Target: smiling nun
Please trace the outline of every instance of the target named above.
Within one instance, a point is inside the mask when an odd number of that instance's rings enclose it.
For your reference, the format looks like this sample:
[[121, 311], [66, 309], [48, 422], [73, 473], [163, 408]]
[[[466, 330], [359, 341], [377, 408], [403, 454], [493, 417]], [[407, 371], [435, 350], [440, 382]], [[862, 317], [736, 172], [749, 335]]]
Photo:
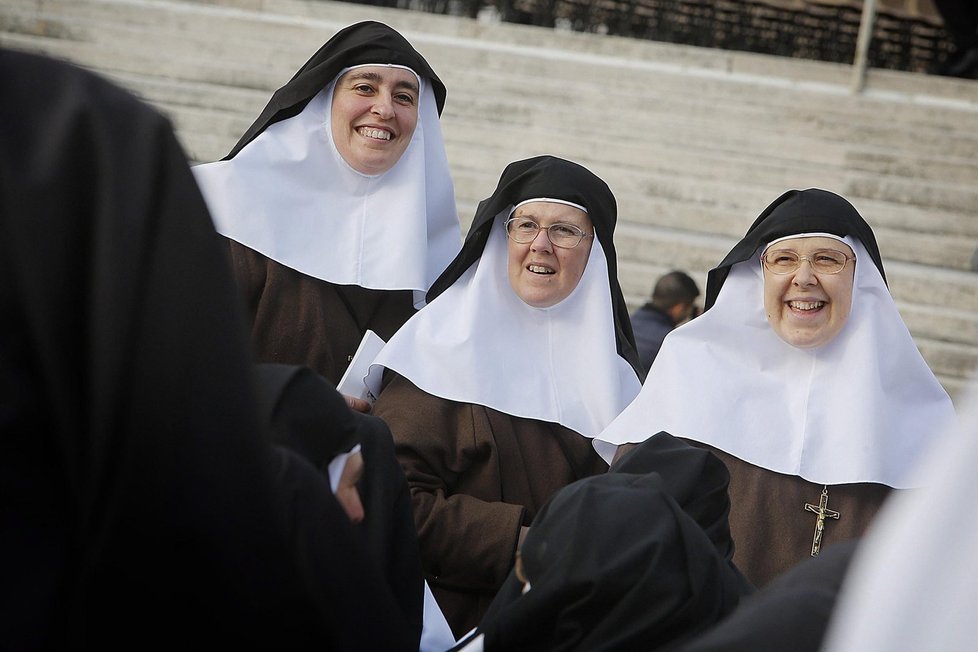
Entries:
[[377, 22], [361, 22], [339, 31], [273, 96], [260, 116], [223, 160], [193, 168], [219, 232], [228, 238], [235, 276], [245, 298], [252, 324], [252, 339], [259, 361], [306, 365], [337, 384], [368, 328], [387, 340], [423, 303], [424, 293], [459, 250], [461, 237], [453, 190], [439, 122], [447, 91], [423, 57], [396, 30]]
[[734, 562], [756, 585], [763, 585], [783, 571], [834, 542], [861, 536], [891, 488], [911, 487], [910, 469], [956, 419], [950, 399], [919, 353], [889, 293], [877, 243], [869, 225], [846, 199], [822, 189], [790, 190], [773, 202], [708, 278], [705, 313], [668, 335], [640, 395], [598, 438], [616, 444], [641, 441], [662, 430], [706, 445], [730, 467], [731, 529], [736, 547]]
[[375, 404], [375, 414], [388, 421], [411, 489], [425, 575], [457, 637], [474, 627], [511, 569], [517, 547], [537, 511], [554, 492], [577, 479], [606, 471], [617, 447], [592, 440], [638, 392], [637, 355], [618, 279], [612, 236], [617, 216], [615, 199], [606, 183], [584, 167], [555, 157], [545, 156], [514, 162], [505, 169], [492, 196], [481, 202], [461, 252], [428, 293], [428, 305], [407, 323], [382, 352], [376, 361], [397, 373]]

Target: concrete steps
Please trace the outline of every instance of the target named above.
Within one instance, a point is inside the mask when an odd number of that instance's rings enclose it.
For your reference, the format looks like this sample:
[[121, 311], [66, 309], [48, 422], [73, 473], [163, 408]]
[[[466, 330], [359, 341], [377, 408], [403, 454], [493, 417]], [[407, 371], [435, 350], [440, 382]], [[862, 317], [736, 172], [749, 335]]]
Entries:
[[362, 19], [381, 20], [399, 29], [424, 53], [450, 89], [442, 121], [462, 219], [467, 224], [478, 201], [491, 191], [502, 168], [511, 160], [541, 153], [555, 153], [587, 164], [610, 183], [618, 198], [621, 224], [616, 240], [623, 288], [632, 306], [643, 301], [656, 277], [671, 268], [685, 268], [705, 286], [705, 275], [768, 203], [787, 188], [819, 186], [848, 197], [874, 227], [883, 252], [892, 292], [925, 358], [953, 395], [978, 363], [978, 115], [978, 83], [888, 71], [870, 71], [866, 93], [850, 95], [848, 66], [475, 21], [353, 4], [304, 0], [5, 0], [0, 9], [0, 45], [63, 57], [106, 74], [169, 114], [192, 161], [207, 161], [222, 157], [259, 112], [267, 99], [337, 28]]

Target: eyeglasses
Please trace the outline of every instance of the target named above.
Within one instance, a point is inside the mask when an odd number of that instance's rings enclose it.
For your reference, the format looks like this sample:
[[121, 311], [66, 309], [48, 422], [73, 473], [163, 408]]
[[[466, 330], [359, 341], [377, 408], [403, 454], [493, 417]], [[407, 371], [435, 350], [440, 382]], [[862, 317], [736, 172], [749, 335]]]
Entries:
[[[577, 247], [586, 237], [593, 237], [593, 234], [589, 234], [573, 224], [563, 223], [555, 223], [546, 228], [548, 239], [554, 246], [568, 249]], [[525, 217], [514, 217], [506, 221], [505, 225], [508, 237], [517, 243], [524, 244], [531, 243], [537, 236], [541, 228], [539, 224], [533, 220]]]
[[766, 251], [761, 257], [761, 261], [766, 269], [775, 274], [788, 274], [796, 271], [800, 267], [803, 260], [808, 260], [814, 273], [837, 274], [842, 271], [850, 260], [856, 261], [855, 257], [840, 251], [829, 249], [818, 250], [804, 257], [792, 250], [779, 249]]

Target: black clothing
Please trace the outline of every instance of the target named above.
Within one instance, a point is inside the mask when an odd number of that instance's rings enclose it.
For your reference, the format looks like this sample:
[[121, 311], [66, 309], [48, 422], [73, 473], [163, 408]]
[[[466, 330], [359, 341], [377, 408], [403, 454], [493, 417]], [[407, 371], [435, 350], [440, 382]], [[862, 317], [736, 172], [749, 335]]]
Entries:
[[613, 241], [613, 234], [617, 219], [617, 205], [614, 196], [606, 183], [581, 165], [552, 156], [541, 156], [510, 163], [504, 170], [492, 195], [480, 202], [460, 252], [433, 284], [426, 295], [429, 303], [454, 283], [483, 253], [494, 220], [499, 213], [525, 200], [545, 197], [570, 202], [586, 208], [606, 257], [615, 323], [617, 351], [636, 371], [641, 378], [631, 325], [617, 275], [617, 258]]
[[632, 314], [630, 318], [638, 352], [639, 362], [644, 377], [648, 372], [659, 350], [666, 335], [675, 328], [675, 324], [669, 315], [655, 306], [651, 303], [646, 303]]
[[759, 650], [790, 650], [794, 652], [818, 652], [821, 648], [841, 586], [858, 542], [851, 540], [827, 547], [817, 556], [806, 560], [784, 573], [762, 590], [744, 599], [733, 613], [710, 630], [690, 641], [681, 648], [682, 652], [755, 652]]
[[277, 364], [258, 364], [257, 368], [258, 382], [264, 413], [271, 427], [272, 441], [299, 454], [328, 477], [327, 468], [332, 459], [360, 444], [364, 470], [358, 486], [365, 517], [358, 529], [362, 529], [370, 555], [387, 582], [412, 630], [415, 641], [420, 641], [424, 592], [420, 558], [407, 481], [395, 456], [390, 430], [380, 418], [352, 411], [342, 396], [329, 382], [307, 367]]
[[[39, 57], [0, 51], [0, 262], [0, 576], [0, 639], [10, 650], [152, 648], [411, 649], [411, 638], [381, 577], [361, 551], [363, 543], [318, 473], [298, 455], [270, 445], [260, 426], [241, 311], [220, 243], [168, 121], [126, 93], [89, 73]], [[394, 614], [382, 629], [375, 626], [375, 613]]]
[[307, 367], [292, 365], [265, 363], [256, 366], [256, 377], [263, 416], [268, 424], [272, 442], [291, 449], [318, 468], [325, 469], [333, 458], [352, 449], [360, 440], [355, 413], [350, 409], [342, 396], [323, 378]]
[[231, 159], [245, 146], [272, 124], [295, 116], [345, 68], [361, 64], [388, 63], [406, 66], [431, 82], [439, 115], [443, 109], [446, 98], [446, 88], [426, 61], [403, 36], [388, 26], [375, 21], [365, 21], [341, 29], [320, 48], [297, 72], [287, 84], [276, 91], [260, 115], [223, 160]]
[[713, 305], [732, 266], [755, 255], [762, 246], [778, 238], [805, 233], [827, 233], [842, 237], [851, 236], [861, 241], [886, 283], [886, 278], [879, 249], [873, 231], [854, 207], [842, 197], [828, 191], [813, 188], [802, 191], [796, 190], [787, 191], [766, 208], [754, 222], [742, 240], [732, 249], [718, 266], [709, 271], [704, 310], [708, 309]]
[[668, 492], [698, 524], [702, 528], [729, 569], [729, 579], [738, 595], [753, 593], [754, 588], [732, 563], [735, 548], [729, 525], [730, 499], [728, 493], [730, 478], [727, 468], [718, 457], [662, 430], [629, 451], [612, 465], [610, 472], [641, 474], [657, 473], [665, 480]]
[[[363, 475], [358, 485], [365, 516], [360, 528], [363, 532], [367, 551], [387, 581], [394, 598], [402, 610], [410, 630], [415, 650], [420, 640], [423, 618], [424, 583], [417, 532], [415, 527], [410, 493], [405, 474], [396, 458], [394, 444], [390, 430], [384, 421], [374, 416], [357, 414], [364, 468]], [[375, 626], [386, 622], [387, 615], [382, 612], [375, 612]]]

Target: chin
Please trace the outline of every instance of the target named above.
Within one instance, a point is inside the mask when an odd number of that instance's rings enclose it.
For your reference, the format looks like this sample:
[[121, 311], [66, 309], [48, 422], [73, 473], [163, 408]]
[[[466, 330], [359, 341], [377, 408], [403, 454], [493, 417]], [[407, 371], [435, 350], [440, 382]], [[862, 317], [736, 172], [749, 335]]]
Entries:
[[828, 343], [834, 339], [836, 334], [815, 333], [811, 334], [787, 335], [778, 333], [778, 336], [784, 341], [795, 348], [804, 349], [815, 349]]
[[523, 294], [518, 294], [519, 298], [527, 305], [536, 308], [547, 308], [551, 307], [560, 301], [551, 297], [542, 297]]

